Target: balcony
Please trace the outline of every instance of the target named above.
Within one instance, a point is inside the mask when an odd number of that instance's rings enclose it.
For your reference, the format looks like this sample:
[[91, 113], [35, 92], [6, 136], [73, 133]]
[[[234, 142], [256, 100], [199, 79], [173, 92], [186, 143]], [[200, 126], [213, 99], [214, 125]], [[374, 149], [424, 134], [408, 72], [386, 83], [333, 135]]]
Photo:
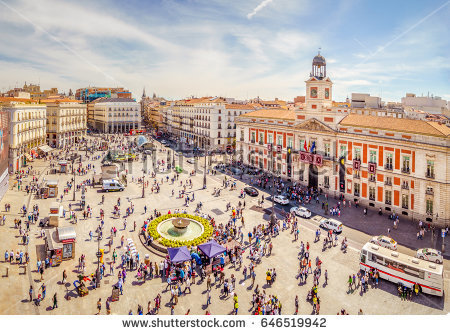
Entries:
[[330, 188], [330, 185], [326, 184], [325, 183], [324, 188], [328, 188], [326, 189]]
[[393, 168], [392, 164], [385, 164], [385, 170], [391, 170], [392, 172]]
[[407, 184], [402, 184], [401, 187], [402, 189], [409, 190], [409, 185]]
[[434, 190], [432, 189], [427, 189], [425, 193], [428, 195], [434, 195]]
[[391, 201], [389, 200], [385, 200], [385, 204], [390, 205], [391, 205]]
[[261, 145], [263, 145], [265, 143], [262, 141], [257, 142]]
[[370, 196], [369, 194], [369, 200], [374, 201], [375, 201], [375, 196]]
[[374, 176], [370, 176], [368, 179], [369, 182], [376, 182], [376, 178]]
[[358, 196], [359, 197], [360, 196], [359, 192], [356, 192], [355, 190], [354, 195], [354, 196]]
[[403, 173], [409, 174], [410, 172], [410, 171], [409, 167], [403, 167], [401, 170], [402, 174]]
[[402, 208], [404, 209], [408, 209], [408, 205], [404, 204], [402, 204]]
[[253, 138], [251, 141], [252, 144], [255, 144], [255, 140]]
[[435, 174], [430, 172], [427, 172], [426, 174], [426, 178], [435, 179]]
[[352, 176], [356, 179], [360, 179], [360, 175], [356, 174], [355, 174]]
[[244, 141], [244, 137], [240, 137], [240, 141], [243, 142]]

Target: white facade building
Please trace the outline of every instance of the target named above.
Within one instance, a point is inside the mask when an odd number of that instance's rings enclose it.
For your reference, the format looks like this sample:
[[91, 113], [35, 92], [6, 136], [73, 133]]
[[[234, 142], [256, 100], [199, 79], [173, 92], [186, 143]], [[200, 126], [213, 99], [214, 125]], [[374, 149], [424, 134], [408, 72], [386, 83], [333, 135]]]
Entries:
[[92, 113], [91, 126], [101, 132], [108, 133], [122, 133], [141, 129], [141, 123], [142, 119], [141, 114], [141, 105], [133, 99], [129, 98], [101, 98], [92, 102]]

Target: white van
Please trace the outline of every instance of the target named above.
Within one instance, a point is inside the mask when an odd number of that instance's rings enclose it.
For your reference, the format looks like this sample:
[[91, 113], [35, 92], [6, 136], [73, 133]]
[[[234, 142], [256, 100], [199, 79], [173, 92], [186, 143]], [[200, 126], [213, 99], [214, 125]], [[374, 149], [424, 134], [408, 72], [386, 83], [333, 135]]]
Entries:
[[123, 191], [125, 187], [118, 181], [114, 179], [110, 179], [106, 180], [103, 180], [103, 184], [102, 188], [104, 192], [117, 191]]
[[342, 224], [340, 221], [333, 219], [327, 219], [325, 218], [320, 221], [319, 226], [327, 230], [331, 230], [335, 233], [342, 232], [343, 225]]

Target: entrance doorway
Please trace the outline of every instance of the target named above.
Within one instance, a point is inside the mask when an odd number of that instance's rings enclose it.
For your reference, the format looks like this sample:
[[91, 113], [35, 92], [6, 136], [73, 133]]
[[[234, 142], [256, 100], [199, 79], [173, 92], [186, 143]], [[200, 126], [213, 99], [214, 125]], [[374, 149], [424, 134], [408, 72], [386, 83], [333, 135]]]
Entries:
[[318, 187], [318, 169], [316, 165], [310, 164], [309, 166], [309, 170], [308, 187], [310, 188], [312, 187], [317, 189]]

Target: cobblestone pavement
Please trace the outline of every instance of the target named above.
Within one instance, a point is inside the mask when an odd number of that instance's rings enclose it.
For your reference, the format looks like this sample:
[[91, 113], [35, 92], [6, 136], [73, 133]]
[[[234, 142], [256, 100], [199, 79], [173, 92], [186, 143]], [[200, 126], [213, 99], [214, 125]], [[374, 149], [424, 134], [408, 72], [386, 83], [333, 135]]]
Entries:
[[[93, 273], [97, 267], [95, 254], [97, 250], [97, 239], [89, 240], [89, 231], [95, 231], [100, 221], [98, 217], [100, 208], [105, 210], [105, 236], [109, 235], [110, 228], [114, 226], [119, 230], [113, 246], [121, 256], [120, 237], [132, 238], [142, 259], [145, 254], [149, 254], [152, 261], [161, 260], [160, 256], [150, 252], [139, 241], [138, 232], [133, 230], [133, 221], [140, 227], [145, 217], [143, 207], [147, 206], [150, 212], [156, 209], [163, 213], [178, 208], [183, 208], [184, 200], [171, 196], [172, 188], [178, 193], [180, 186], [163, 183], [159, 194], [153, 194], [147, 187], [145, 198], [141, 198], [142, 185], [131, 181], [124, 192], [105, 194], [105, 205], [101, 204], [101, 194], [98, 188], [88, 188], [86, 195], [87, 204], [93, 207], [93, 217], [85, 220], [79, 219], [77, 225], [72, 225], [67, 218], [59, 225], [75, 227], [77, 233], [76, 256], [74, 260], [64, 261], [60, 266], [45, 270], [43, 282], [47, 285], [47, 296], [39, 307], [29, 302], [28, 293], [31, 284], [34, 288], [35, 295], [42, 283], [36, 269], [37, 258], [44, 243], [36, 226], [32, 224], [28, 249], [31, 261], [27, 268], [16, 264], [0, 263], [0, 314], [96, 314], [96, 301], [101, 298], [104, 303], [111, 294], [111, 288], [117, 281], [117, 268], [112, 276], [106, 275], [97, 289], [91, 289], [86, 297], [78, 297], [72, 283], [76, 280], [78, 259], [84, 253], [87, 258], [87, 274]], [[359, 290], [347, 292], [347, 276], [358, 271], [359, 248], [369, 239], [368, 235], [346, 224], [343, 234], [350, 240], [350, 248], [345, 254], [335, 247], [322, 252], [322, 243], [313, 243], [317, 216], [309, 220], [300, 219], [300, 241], [310, 241], [312, 260], [318, 255], [323, 261], [323, 269], [328, 269], [329, 283], [325, 286], [320, 281], [321, 314], [336, 314], [343, 307], [351, 314], [356, 314], [361, 308], [365, 314], [441, 314], [449, 312], [448, 295], [442, 298], [422, 295], [412, 301], [403, 301], [398, 298], [395, 284], [382, 281], [378, 289], [370, 289], [363, 295]], [[292, 314], [294, 310], [294, 299], [297, 294], [300, 302], [299, 314], [311, 314], [312, 306], [305, 298], [312, 285], [311, 276], [305, 285], [299, 285], [296, 279], [299, 242], [294, 242], [290, 232], [285, 231], [272, 240], [274, 245], [273, 254], [263, 259], [256, 269], [256, 284], [268, 294], [276, 294], [283, 304], [283, 314]], [[136, 272], [130, 272], [127, 277], [120, 300], [111, 304], [112, 314], [126, 314], [131, 310], [135, 314], [139, 303], [146, 313], [148, 301], [152, 301], [162, 290], [162, 314], [170, 314], [170, 292], [164, 291], [166, 284], [158, 278], [142, 283], [135, 278]], [[192, 178], [194, 187], [188, 192], [195, 193], [195, 200], [187, 210], [192, 213], [198, 200], [204, 203], [204, 212], [213, 215], [218, 223], [227, 221], [230, 213], [226, 211], [226, 205], [229, 201], [234, 206], [239, 200], [240, 189], [246, 185], [237, 180], [237, 191], [223, 190], [220, 197], [212, 197], [213, 188], [222, 186], [223, 175], [207, 176], [208, 189], [202, 190], [203, 175], [199, 173]], [[34, 203], [39, 205], [41, 216], [46, 216], [54, 199], [36, 199], [17, 189], [11, 181], [11, 187], [0, 204], [2, 211], [6, 202], [11, 203], [12, 207], [4, 226], [0, 226], [0, 251], [27, 249], [19, 242], [18, 231], [14, 228], [13, 219], [19, 216], [19, 209], [24, 204], [30, 208]], [[206, 308], [213, 314], [229, 314], [233, 307], [232, 299], [223, 297], [219, 288], [212, 289], [212, 305], [206, 307], [206, 284], [197, 280], [192, 289], [192, 293], [180, 298], [175, 310], [175, 314], [184, 314], [189, 308], [192, 314], [205, 314]], [[233, 273], [237, 278], [236, 291], [239, 297], [239, 314], [249, 314], [251, 305], [251, 299], [255, 286], [251, 286], [251, 280], [243, 281], [242, 268], [226, 267], [227, 279]], [[244, 236], [252, 228], [268, 219], [267, 213], [256, 208], [258, 198], [246, 197], [245, 223]], [[119, 196], [122, 201], [122, 214], [132, 201], [136, 209], [128, 219], [128, 227], [123, 230], [123, 219], [113, 219], [110, 213]], [[71, 179], [71, 175], [47, 175], [49, 161], [38, 160], [32, 164], [35, 170], [41, 173], [40, 178], [57, 178], [62, 192], [62, 185]], [[277, 268], [277, 280], [270, 286], [265, 285], [265, 271], [269, 268]], [[346, 208], [341, 216], [342, 220], [353, 220], [360, 225], [373, 225], [349, 213]], [[142, 177], [142, 163], [135, 162], [129, 172]], [[51, 298], [56, 291], [58, 295], [58, 309], [52, 310]], [[72, 198], [71, 191], [61, 202], [67, 211]], [[104, 238], [101, 243], [107, 261], [111, 256], [106, 245], [108, 239]], [[445, 291], [449, 288], [448, 261], [445, 261]], [[61, 283], [63, 269], [68, 272], [68, 288]], [[87, 175], [76, 177], [77, 183], [90, 177], [92, 172]], [[413, 250], [401, 246], [400, 251], [412, 254]], [[159, 158], [167, 158], [167, 153], [158, 153]], [[366, 220], [378, 218], [370, 213]], [[98, 169], [101, 164], [98, 160], [93, 162]], [[181, 179], [188, 180], [188, 174], [182, 174]], [[244, 264], [248, 266], [249, 260], [244, 257]], [[312, 209], [318, 216], [319, 212], [312, 205]], [[77, 203], [81, 193], [76, 192]], [[270, 203], [266, 201], [265, 207], [270, 207]], [[83, 217], [78, 210], [78, 218]], [[8, 266], [9, 276], [5, 276]], [[66, 293], [70, 300], [64, 298]]]

